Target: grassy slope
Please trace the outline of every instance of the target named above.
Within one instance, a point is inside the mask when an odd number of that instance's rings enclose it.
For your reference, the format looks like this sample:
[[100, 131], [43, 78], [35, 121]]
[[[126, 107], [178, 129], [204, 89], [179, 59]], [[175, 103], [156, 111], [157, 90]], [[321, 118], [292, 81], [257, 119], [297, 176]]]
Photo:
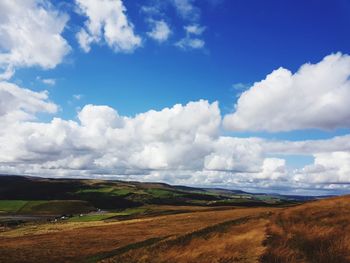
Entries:
[[0, 200], [0, 214], [1, 212], [6, 213], [15, 213], [23, 207], [28, 201], [20, 200]]

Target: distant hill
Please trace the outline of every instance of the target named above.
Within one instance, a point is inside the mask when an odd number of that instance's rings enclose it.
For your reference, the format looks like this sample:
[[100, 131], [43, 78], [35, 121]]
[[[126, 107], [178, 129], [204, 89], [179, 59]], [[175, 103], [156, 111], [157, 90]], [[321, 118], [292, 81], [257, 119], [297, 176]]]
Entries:
[[57, 179], [22, 176], [12, 176], [0, 176], [0, 200], [24, 200], [48, 201], [53, 200], [80, 201], [82, 202], [75, 202], [75, 207], [78, 204], [84, 205], [84, 209], [122, 209], [152, 204], [175, 205], [219, 206], [257, 206], [286, 205], [295, 203], [301, 201], [313, 199], [315, 197], [303, 197], [247, 193], [240, 190], [232, 190], [216, 188], [201, 188], [182, 186], [173, 186], [163, 183], [127, 182], [128, 181], [108, 180], [72, 179]]

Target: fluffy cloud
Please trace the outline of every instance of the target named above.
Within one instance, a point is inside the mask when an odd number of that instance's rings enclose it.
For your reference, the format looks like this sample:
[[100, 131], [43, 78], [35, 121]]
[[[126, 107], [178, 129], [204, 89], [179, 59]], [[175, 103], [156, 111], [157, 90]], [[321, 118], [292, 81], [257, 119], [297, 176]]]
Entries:
[[286, 162], [284, 159], [276, 158], [266, 158], [263, 163], [262, 170], [258, 175], [257, 178], [262, 179], [277, 180], [281, 178], [286, 177], [288, 173], [286, 167]]
[[251, 139], [245, 139], [229, 137], [221, 137], [214, 143], [214, 147], [211, 153], [205, 157], [204, 162], [204, 166], [206, 170], [226, 171], [239, 172], [245, 172], [258, 173], [261, 167], [262, 157], [262, 149], [259, 143], [259, 140], [253, 138]]
[[[85, 106], [79, 114], [79, 118], [82, 126], [84, 137], [91, 136], [87, 141], [92, 141], [95, 143], [91, 147], [103, 152], [102, 156], [96, 159], [96, 164], [106, 169], [138, 170], [161, 169], [169, 170], [172, 169], [191, 169], [197, 167], [201, 168], [203, 155], [210, 151], [210, 143], [217, 134], [217, 130], [220, 123], [220, 114], [216, 103], [210, 104], [204, 101], [190, 103], [185, 106], [177, 105], [171, 108], [166, 108], [161, 111], [151, 111], [137, 115], [133, 118], [119, 116], [116, 111], [108, 107], [91, 105]], [[193, 112], [198, 112], [194, 116]], [[187, 156], [186, 160], [182, 156]]]
[[40, 112], [55, 113], [59, 107], [53, 103], [48, 100], [48, 94], [46, 91], [40, 92], [36, 92], [26, 89], [21, 88], [14, 84], [6, 82], [0, 82], [0, 120], [3, 124], [10, 123], [27, 120], [31, 120], [35, 119], [35, 115]]
[[237, 102], [234, 113], [226, 116], [224, 120], [224, 124], [227, 129], [233, 130], [268, 131], [276, 132], [281, 131], [287, 131], [301, 129], [334, 129], [344, 127], [350, 127], [350, 110], [349, 106], [350, 94], [350, 56], [338, 53], [327, 56], [317, 64], [305, 64], [294, 74], [287, 69], [281, 68], [274, 71], [263, 80], [254, 84], [250, 89], [242, 93]]
[[67, 42], [62, 36], [62, 33], [68, 20], [68, 16], [54, 9], [48, 1], [44, 0], [22, 0], [16, 1], [8, 0], [0, 1], [0, 67], [6, 71], [0, 78], [1, 79], [9, 79], [14, 72], [13, 69], [17, 67], [22, 67], [39, 66], [45, 69], [50, 69], [61, 63], [65, 55], [70, 51], [70, 47]]
[[152, 26], [153, 27], [151, 31], [147, 33], [148, 36], [153, 39], [161, 43], [162, 42], [166, 41], [169, 37], [171, 33], [171, 31], [168, 25], [165, 21], [161, 20], [160, 21], [150, 20], [150, 23]]
[[314, 164], [305, 166], [303, 169], [296, 171], [294, 180], [298, 181], [305, 182], [305, 181], [313, 184], [321, 183], [322, 184], [350, 184], [350, 152], [336, 151], [338, 152], [323, 153], [319, 153], [314, 155], [315, 159]]
[[[58, 109], [57, 105], [48, 100], [48, 94], [46, 91], [40, 92], [36, 92], [18, 87], [17, 85], [5, 82], [0, 82], [0, 121], [2, 125], [0, 132], [0, 143], [1, 147], [0, 154], [0, 164], [2, 161], [9, 162], [20, 162], [21, 158], [24, 160], [31, 157], [32, 153], [27, 151], [25, 145], [31, 142], [31, 138], [26, 135], [27, 121], [35, 121], [37, 113], [55, 113]], [[16, 168], [16, 165], [7, 165], [10, 171]]]
[[[143, 169], [168, 169], [190, 165], [191, 158], [195, 160], [204, 147], [201, 144], [216, 136], [217, 128], [220, 123], [220, 115], [217, 104], [209, 104], [204, 101], [196, 103], [190, 103], [186, 106], [176, 105], [172, 108], [167, 108], [159, 112], [151, 111], [137, 115], [133, 118], [119, 116], [115, 110], [107, 106], [86, 105], [78, 114], [78, 121], [67, 121], [57, 118], [48, 123], [34, 122], [30, 121], [37, 112], [53, 112], [57, 111], [57, 106], [48, 102], [46, 92], [38, 93], [23, 89], [9, 83], [1, 83], [1, 120], [6, 119], [7, 125], [1, 130], [2, 151], [3, 149], [1, 162], [6, 161], [7, 166], [14, 162], [22, 162], [28, 165], [32, 164], [43, 169], [71, 169], [90, 170], [97, 173], [103, 170], [108, 172]], [[188, 156], [187, 164], [181, 160], [184, 154]], [[195, 117], [190, 116], [193, 111], [199, 112]]]
[[84, 27], [77, 34], [78, 41], [81, 47], [85, 52], [89, 52], [92, 43], [100, 43], [105, 41], [109, 47], [113, 49], [116, 52], [125, 52], [127, 53], [132, 52], [137, 48], [141, 46], [141, 37], [140, 37], [134, 33], [134, 26], [128, 19], [126, 15], [126, 9], [121, 0], [104, 0], [100, 1], [90, 0], [75, 0], [79, 8], [80, 12], [88, 18]]

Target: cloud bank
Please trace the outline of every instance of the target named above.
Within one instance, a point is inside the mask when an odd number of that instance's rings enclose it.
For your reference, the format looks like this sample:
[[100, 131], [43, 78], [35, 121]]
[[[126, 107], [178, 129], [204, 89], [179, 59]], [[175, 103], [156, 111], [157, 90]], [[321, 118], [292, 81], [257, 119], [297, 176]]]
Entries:
[[[175, 184], [220, 186], [259, 190], [304, 193], [328, 191], [335, 192], [348, 191], [350, 184], [349, 172], [350, 148], [349, 134], [322, 140], [290, 141], [272, 140], [260, 138], [239, 138], [232, 136], [225, 136], [222, 127], [223, 122], [218, 103], [202, 100], [190, 102], [185, 105], [178, 104], [158, 111], [152, 110], [130, 117], [120, 115], [117, 110], [105, 105], [86, 105], [77, 112], [77, 120], [66, 120], [55, 117], [49, 122], [41, 122], [37, 115], [48, 114], [55, 114], [60, 108], [50, 100], [47, 91], [37, 92], [3, 81], [0, 85], [0, 120], [3, 125], [0, 131], [0, 173], [9, 173], [50, 176], [93, 177], [115, 178], [137, 180], [162, 181]], [[306, 79], [309, 73], [311, 78], [322, 67], [322, 76], [329, 76], [332, 71], [337, 70], [336, 82], [332, 79], [329, 84], [338, 83], [339, 85], [324, 85], [337, 90], [340, 86], [344, 95], [349, 87], [344, 77], [347, 73], [348, 55], [333, 54], [327, 57], [318, 64], [304, 66], [292, 77]], [[315, 159], [312, 163], [296, 169], [290, 169], [286, 157], [291, 155], [309, 155]], [[339, 114], [333, 117], [338, 119]], [[342, 117], [337, 121], [341, 123]]]
[[[221, 115], [217, 102], [210, 103], [203, 100], [182, 105], [178, 104], [160, 111], [151, 110], [132, 117], [122, 116], [114, 109], [108, 106], [86, 105], [78, 112], [76, 121], [54, 118], [49, 122], [41, 122], [35, 119], [36, 115], [45, 113], [52, 114], [58, 110], [58, 106], [49, 101], [47, 92], [36, 92], [21, 88], [11, 83], [0, 82], [1, 97], [0, 116], [2, 123], [6, 123], [0, 133], [0, 171], [29, 174], [81, 176], [110, 175], [117, 176], [136, 176], [140, 181], [162, 173], [166, 181], [194, 183], [197, 179], [195, 174], [199, 172], [203, 174], [222, 171], [229, 173], [248, 173], [251, 179], [260, 173], [264, 158], [261, 148], [255, 139], [243, 139], [220, 136]], [[221, 183], [228, 179], [223, 177]]]

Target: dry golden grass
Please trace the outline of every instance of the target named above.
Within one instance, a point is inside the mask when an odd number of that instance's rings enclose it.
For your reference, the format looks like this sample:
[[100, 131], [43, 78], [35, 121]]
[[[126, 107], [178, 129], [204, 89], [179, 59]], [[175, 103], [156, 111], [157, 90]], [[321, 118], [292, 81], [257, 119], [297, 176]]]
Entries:
[[133, 248], [133, 244], [149, 244], [149, 241], [156, 241], [173, 236], [178, 236], [201, 230], [201, 229], [228, 221], [254, 215], [273, 210], [273, 208], [251, 208], [241, 209], [234, 209], [217, 211], [200, 211], [188, 213], [124, 221], [120, 222], [100, 223], [72, 224], [68, 223], [61, 226], [53, 226], [54, 229], [45, 234], [45, 229], [48, 225], [40, 226], [33, 230], [27, 232], [17, 229], [21, 233], [17, 235], [12, 231], [10, 235], [5, 233], [0, 234], [0, 262], [85, 262], [89, 259], [98, 259], [112, 254], [117, 250], [128, 248], [127, 245]]
[[273, 217], [268, 227], [267, 250], [262, 258], [262, 262], [271, 263], [302, 263], [306, 262], [323, 263], [343, 263], [350, 262], [350, 197], [340, 197], [312, 202], [296, 207], [286, 209]]
[[262, 243], [265, 235], [266, 225], [269, 220], [262, 218], [256, 218], [254, 219], [245, 218], [231, 221], [230, 221], [198, 231], [184, 235], [175, 236], [145, 248], [135, 249], [103, 261], [103, 263], [111, 263], [118, 262], [129, 263], [133, 262], [148, 263], [169, 262], [180, 263], [184, 262], [189, 263], [193, 262], [210, 263], [242, 262], [249, 263], [258, 262], [260, 256], [264, 250]]

